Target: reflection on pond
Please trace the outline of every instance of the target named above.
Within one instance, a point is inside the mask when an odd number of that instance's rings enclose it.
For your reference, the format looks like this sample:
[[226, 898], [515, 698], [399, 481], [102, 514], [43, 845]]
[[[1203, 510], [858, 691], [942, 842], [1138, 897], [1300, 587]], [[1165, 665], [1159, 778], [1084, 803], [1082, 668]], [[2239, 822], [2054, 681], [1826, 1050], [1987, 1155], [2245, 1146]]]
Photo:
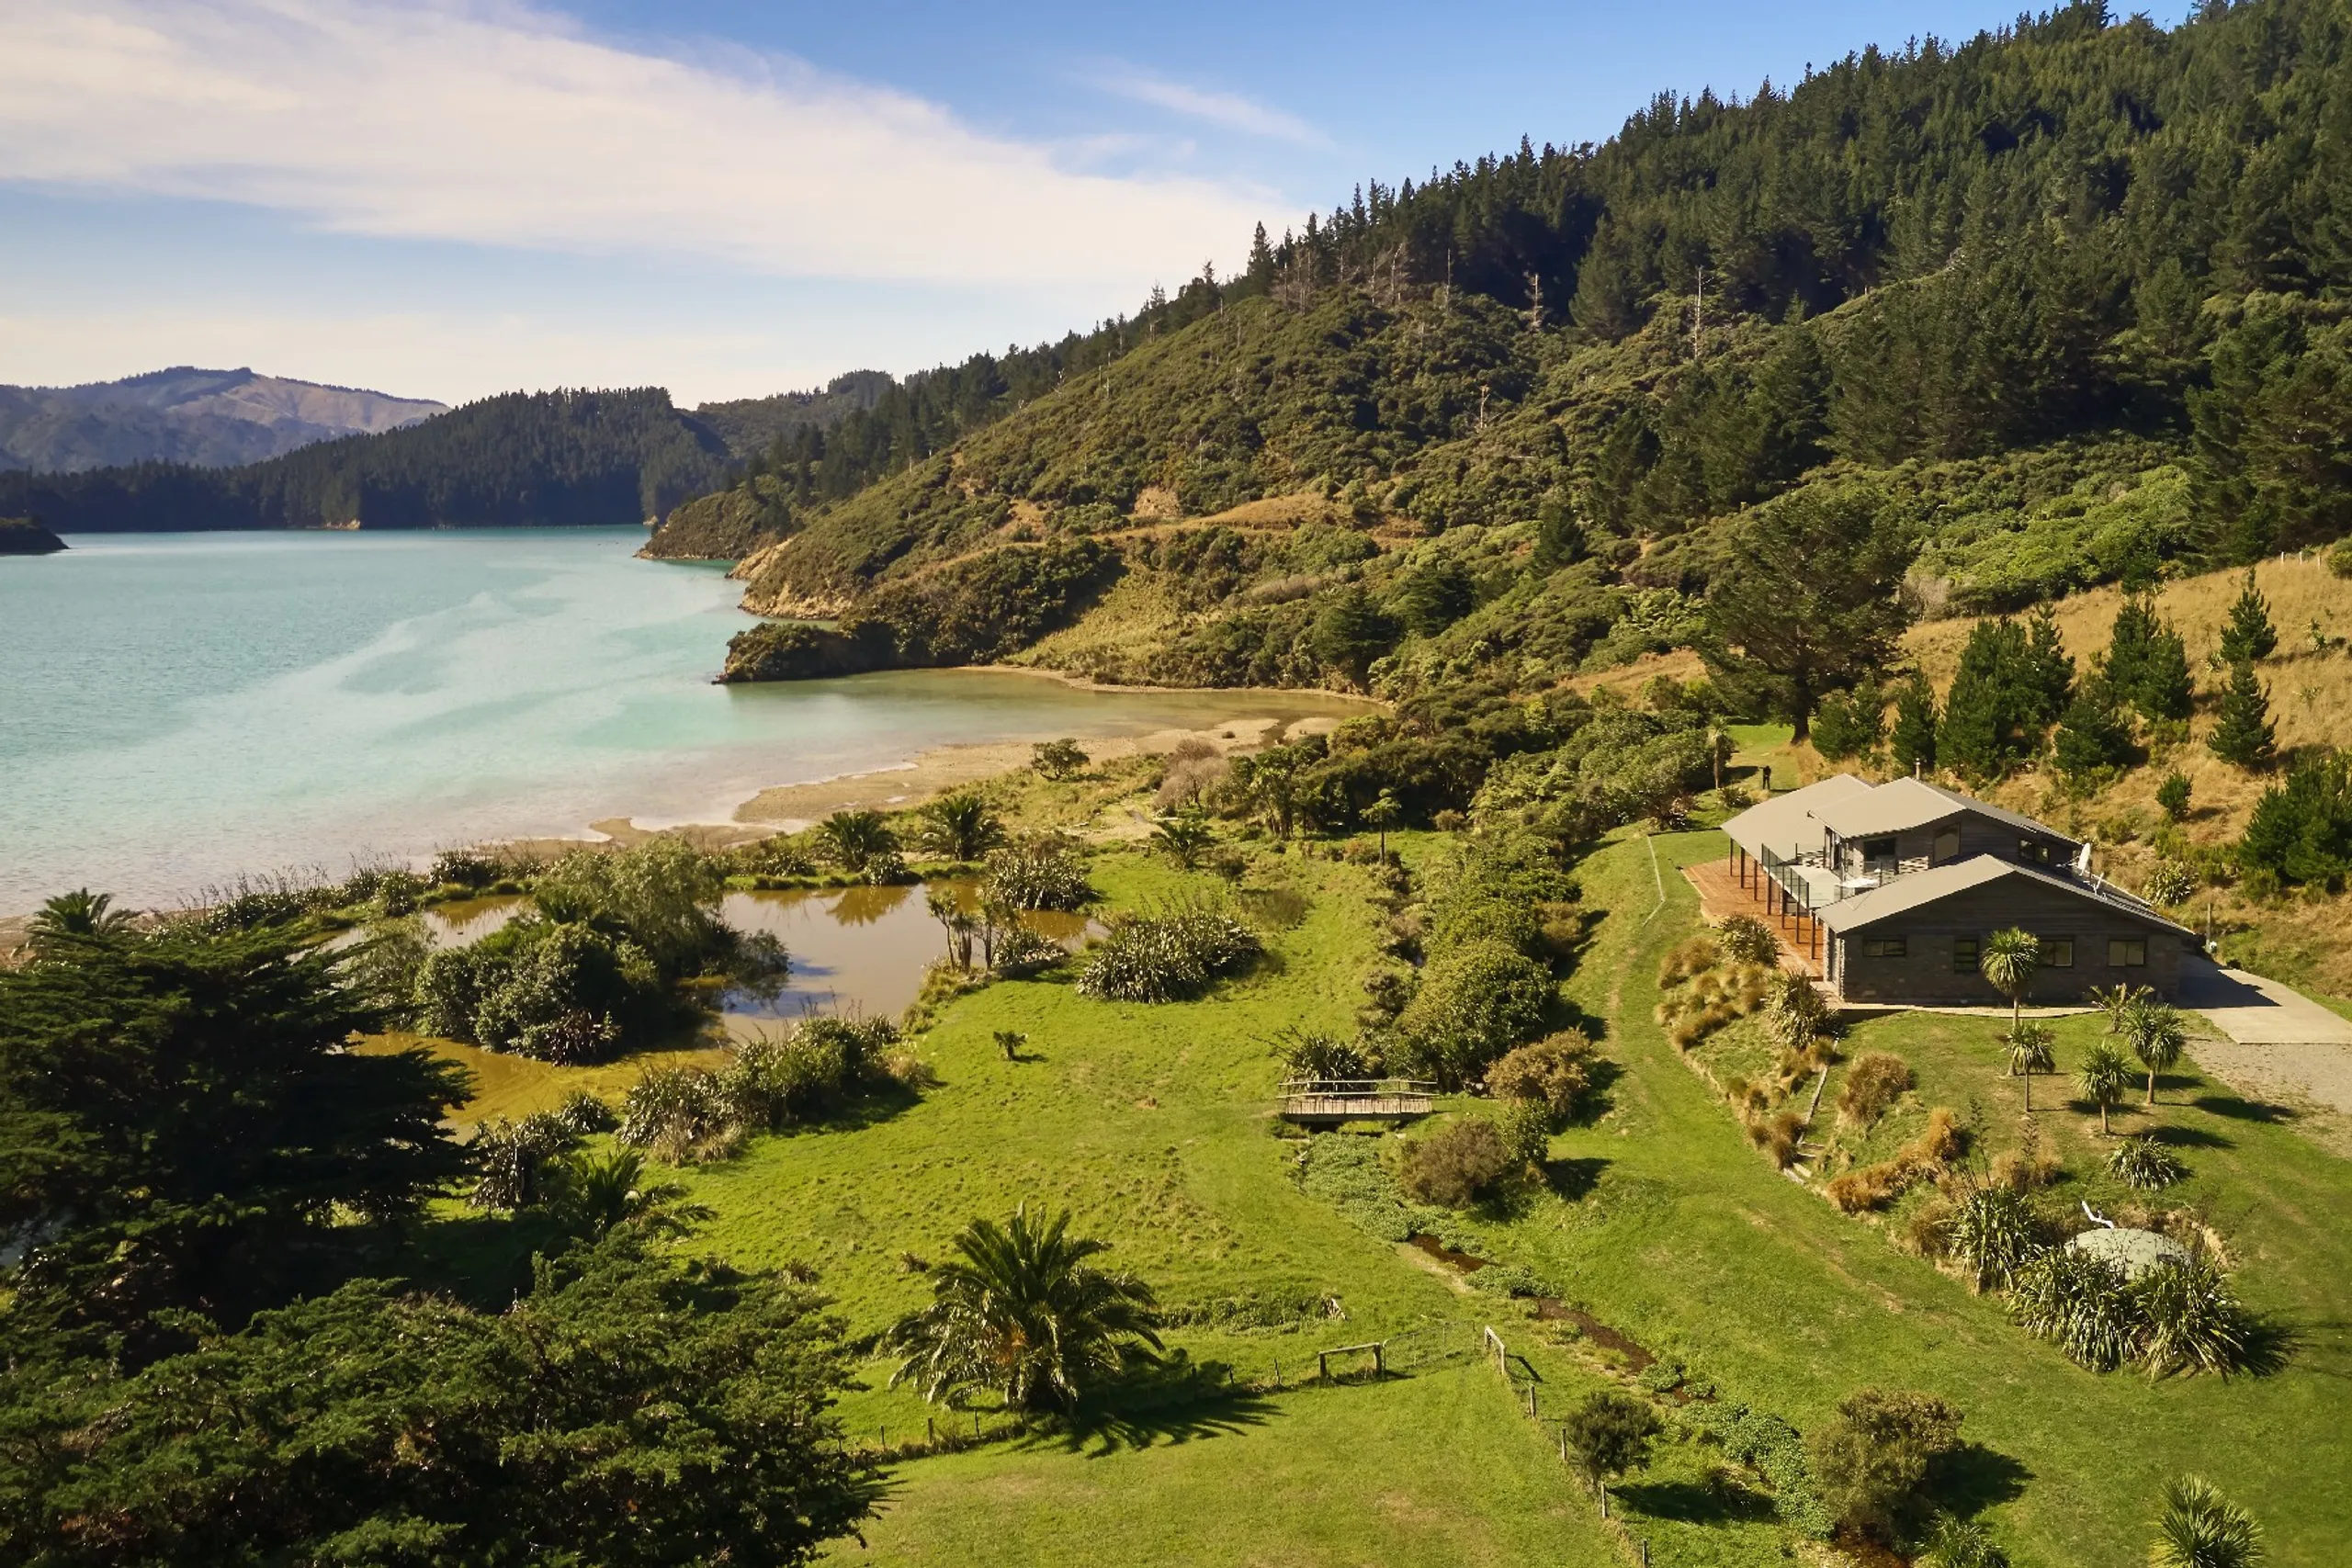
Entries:
[[[947, 879], [932, 884], [729, 893], [721, 905], [721, 918], [740, 931], [772, 933], [791, 955], [788, 984], [771, 1000], [729, 991], [722, 1006], [727, 1018], [752, 1025], [819, 1014], [896, 1017], [919, 995], [925, 970], [947, 953], [947, 933], [927, 908], [926, 891], [944, 893], [968, 912], [978, 908], [978, 884], [970, 879]], [[435, 947], [461, 946], [481, 940], [531, 909], [529, 899], [518, 897], [490, 897], [447, 902], [424, 913], [424, 932]], [[1038, 911], [1023, 915], [1023, 922], [1050, 941], [1072, 948], [1101, 929], [1081, 913]]]
[[[729, 894], [722, 917], [739, 931], [772, 932], [792, 956], [788, 986], [771, 1002], [731, 993], [725, 1003], [729, 1017], [750, 1020], [796, 1019], [815, 1012], [894, 1017], [917, 998], [926, 968], [947, 953], [947, 932], [927, 909], [926, 891], [946, 894], [967, 911], [978, 909], [977, 884], [966, 878], [919, 885]], [[1023, 915], [1023, 922], [1049, 940], [1072, 948], [1095, 929], [1083, 914], [1039, 911]]]

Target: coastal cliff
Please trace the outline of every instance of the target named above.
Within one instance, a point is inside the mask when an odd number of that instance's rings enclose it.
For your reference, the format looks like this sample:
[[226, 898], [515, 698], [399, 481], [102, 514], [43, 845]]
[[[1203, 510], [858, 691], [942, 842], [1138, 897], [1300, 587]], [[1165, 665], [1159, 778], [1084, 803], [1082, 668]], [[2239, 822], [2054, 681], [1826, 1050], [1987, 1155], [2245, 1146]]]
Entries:
[[68, 548], [62, 541], [38, 519], [28, 517], [0, 517], [0, 556], [44, 555], [59, 552]]

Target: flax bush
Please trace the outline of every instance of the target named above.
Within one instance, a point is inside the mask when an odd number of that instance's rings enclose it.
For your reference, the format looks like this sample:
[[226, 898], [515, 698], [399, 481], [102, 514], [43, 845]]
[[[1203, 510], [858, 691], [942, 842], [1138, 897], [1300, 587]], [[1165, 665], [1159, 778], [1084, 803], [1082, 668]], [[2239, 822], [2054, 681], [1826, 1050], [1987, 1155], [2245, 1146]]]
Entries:
[[1084, 953], [1076, 984], [1079, 993], [1102, 999], [1163, 1003], [1199, 996], [1216, 977], [1238, 969], [1263, 951], [1256, 932], [1229, 912], [1207, 903], [1169, 906], [1118, 920], [1107, 937]]

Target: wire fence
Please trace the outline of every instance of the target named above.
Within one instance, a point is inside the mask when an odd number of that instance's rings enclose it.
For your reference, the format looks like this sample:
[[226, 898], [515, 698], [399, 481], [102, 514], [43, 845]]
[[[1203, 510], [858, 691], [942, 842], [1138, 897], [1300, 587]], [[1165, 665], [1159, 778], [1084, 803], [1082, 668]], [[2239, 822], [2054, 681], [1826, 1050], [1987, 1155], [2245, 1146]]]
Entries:
[[[1563, 1467], [1574, 1474], [1566, 1417], [1568, 1412], [1556, 1402], [1546, 1409], [1543, 1375], [1522, 1356], [1512, 1351], [1491, 1325], [1482, 1325], [1477, 1337], [1482, 1357], [1501, 1372], [1522, 1416], [1535, 1423], [1556, 1451]], [[1608, 1514], [1605, 1492], [1599, 1496], [1602, 1528], [1611, 1537], [1627, 1563], [1635, 1568], [1651, 1568], [1650, 1544]]]

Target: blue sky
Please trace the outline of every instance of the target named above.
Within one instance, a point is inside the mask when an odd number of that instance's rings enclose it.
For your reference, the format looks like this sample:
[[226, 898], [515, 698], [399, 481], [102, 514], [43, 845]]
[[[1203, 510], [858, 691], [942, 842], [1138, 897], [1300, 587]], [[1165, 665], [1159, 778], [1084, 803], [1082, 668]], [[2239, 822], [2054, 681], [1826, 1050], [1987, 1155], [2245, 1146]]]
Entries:
[[1603, 140], [1658, 89], [1747, 94], [1867, 44], [1968, 35], [2016, 14], [1997, 2], [1596, 5], [1108, 5], [757, 4], [736, 0], [0, 0], [0, 382], [50, 384], [111, 378], [172, 363], [221, 364], [455, 401], [516, 386], [666, 384], [684, 403], [806, 386], [864, 365], [901, 372], [1086, 323], [1244, 251], [1253, 220], [1278, 232], [1372, 175], [1389, 181], [1518, 141]]

